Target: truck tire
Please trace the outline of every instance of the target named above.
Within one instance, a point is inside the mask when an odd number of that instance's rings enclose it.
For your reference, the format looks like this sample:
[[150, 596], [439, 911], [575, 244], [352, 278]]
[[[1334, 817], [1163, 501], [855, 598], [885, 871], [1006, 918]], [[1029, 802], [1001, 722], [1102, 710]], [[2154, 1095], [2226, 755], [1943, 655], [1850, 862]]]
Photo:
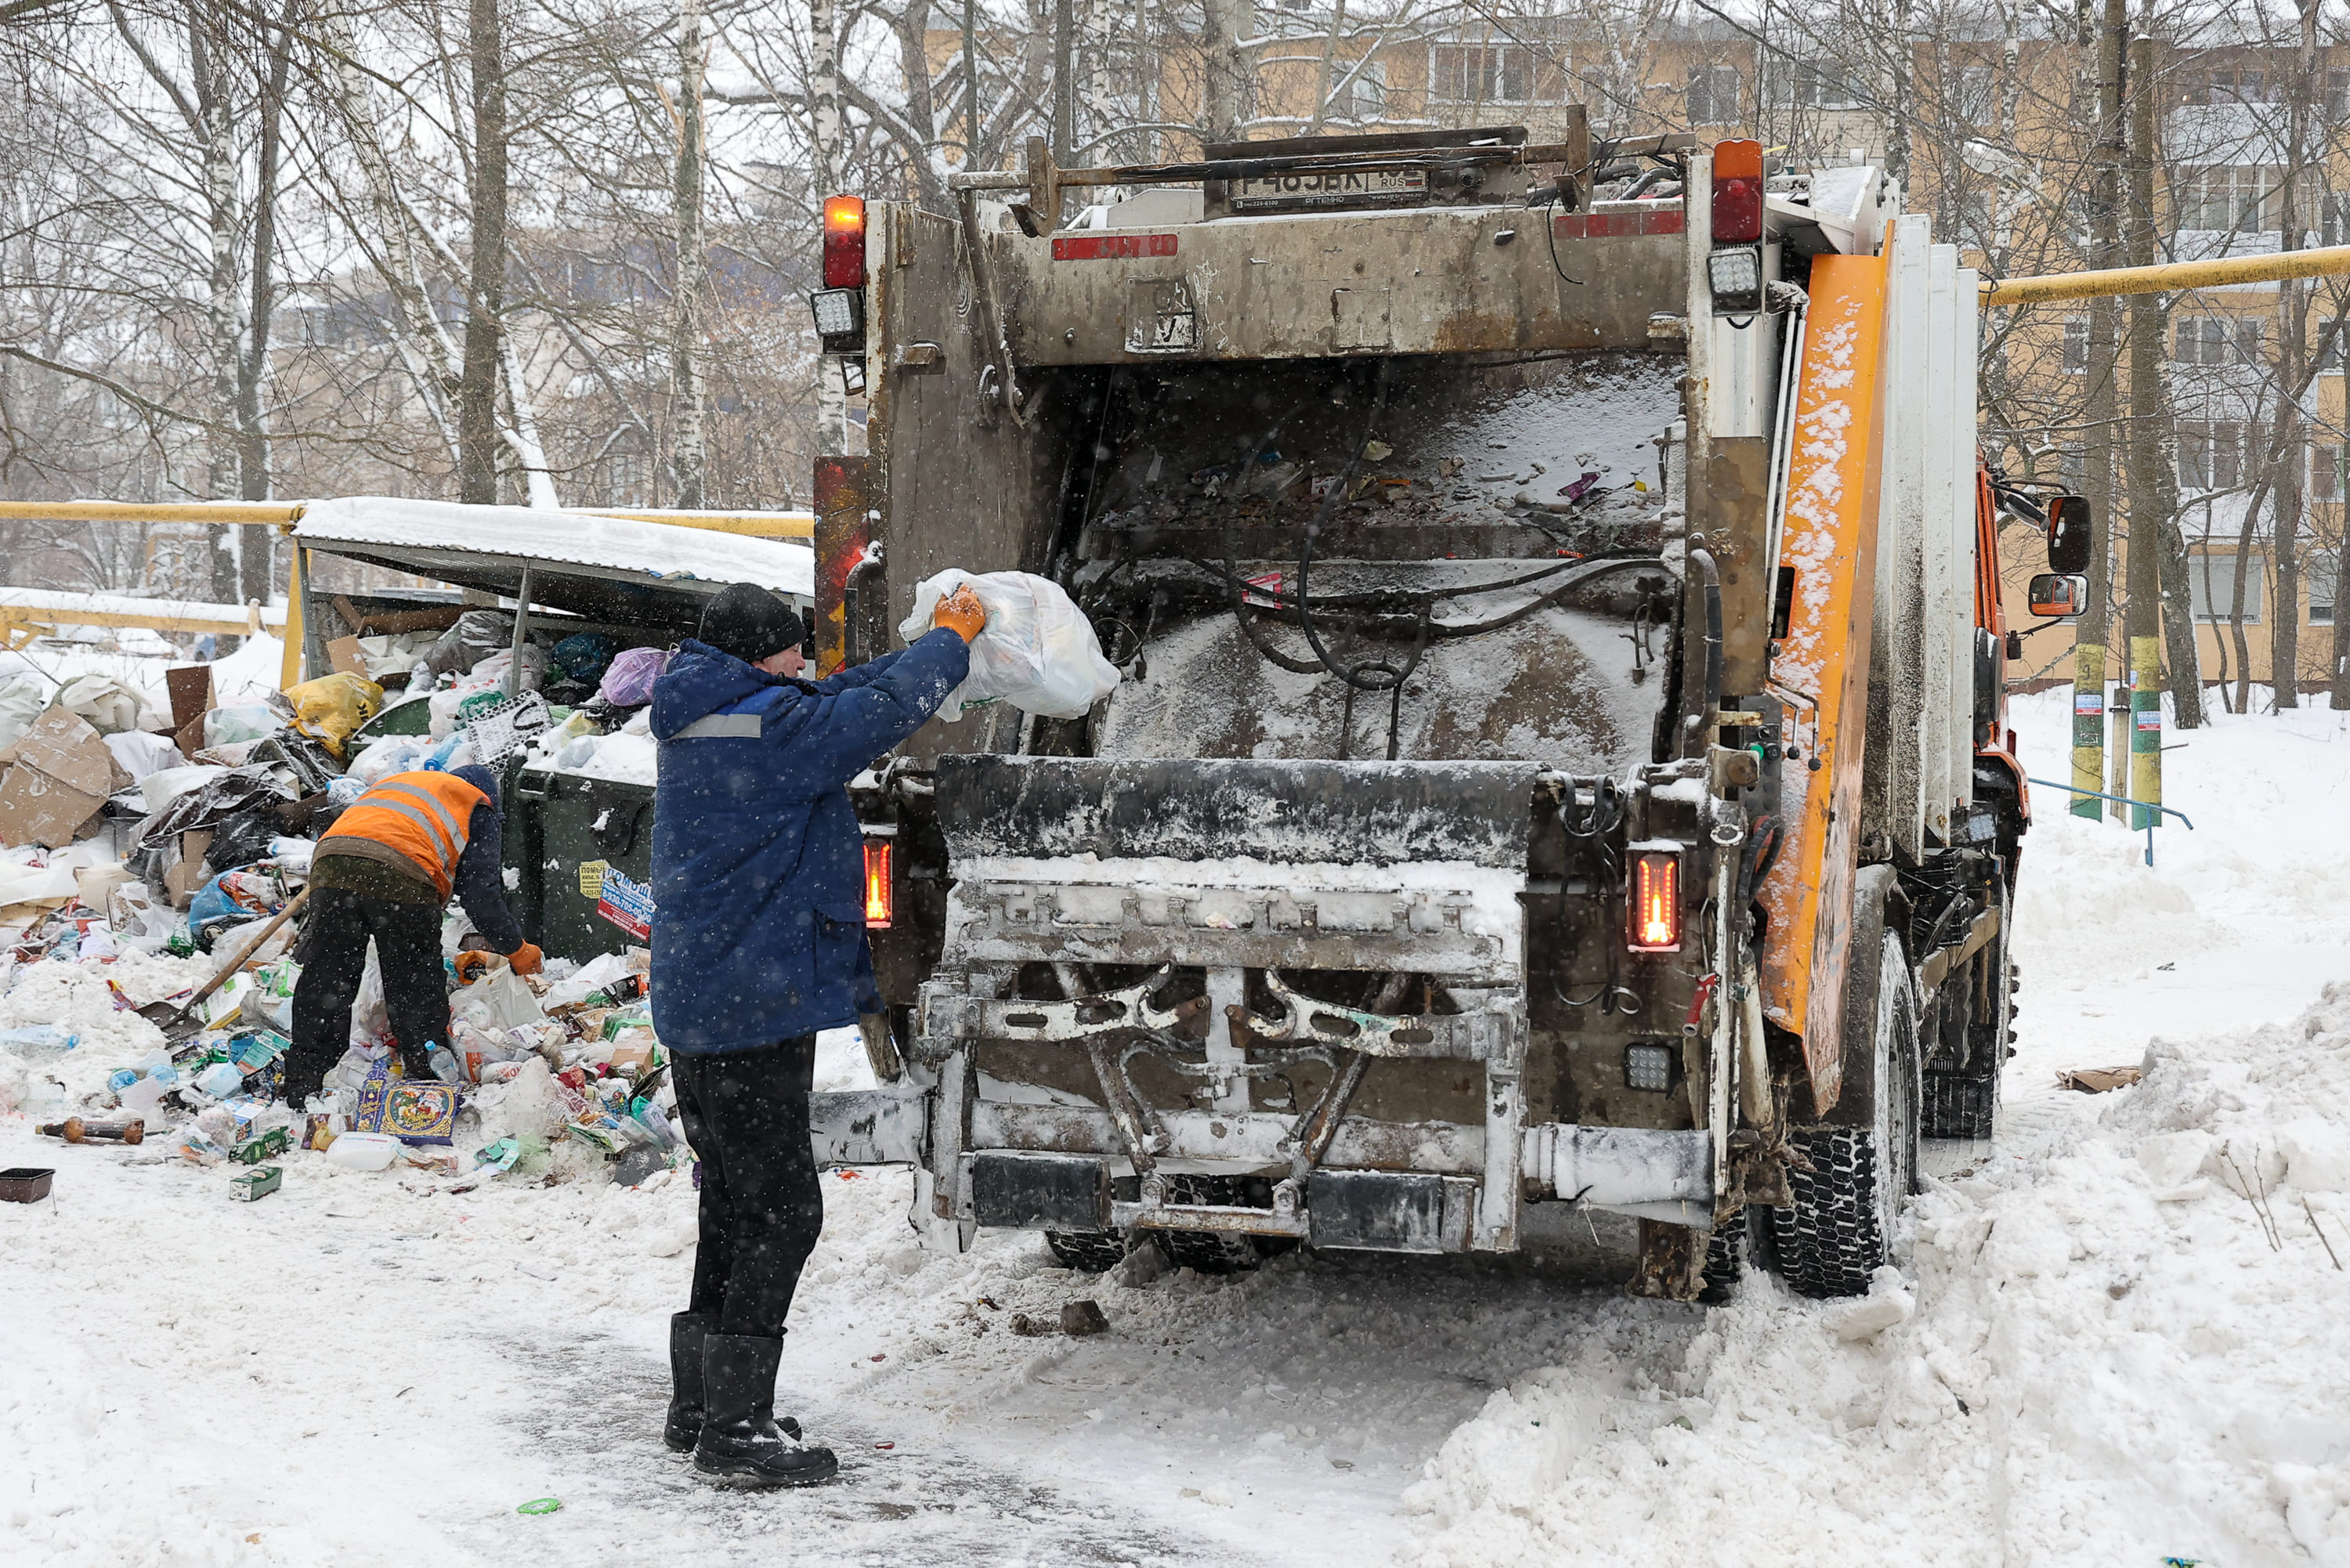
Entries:
[[2001, 1092], [2001, 1077], [2012, 1040], [2014, 981], [2010, 956], [2008, 917], [2012, 905], [2003, 887], [2000, 892], [2002, 921], [1999, 935], [1976, 959], [1974, 974], [1979, 998], [1990, 1001], [1990, 1017], [1969, 1026], [1967, 1065], [1957, 1069], [1929, 1068], [1923, 1075], [1920, 1134], [1929, 1138], [1989, 1140], [1994, 1136]]
[[1098, 1274], [1117, 1266], [1128, 1253], [1127, 1237], [1114, 1231], [1066, 1232], [1048, 1231], [1045, 1233], [1048, 1249], [1062, 1265], [1083, 1273]]
[[1773, 1241], [1780, 1272], [1789, 1288], [1804, 1296], [1823, 1299], [1866, 1293], [1873, 1270], [1888, 1262], [1895, 1225], [1901, 1207], [1915, 1188], [1919, 1121], [1918, 1009], [1913, 975], [1898, 932], [1880, 928], [1877, 970], [1856, 985], [1847, 1005], [1873, 1002], [1875, 1076], [1870, 1123], [1866, 1127], [1814, 1127], [1792, 1131], [1789, 1142], [1812, 1168], [1789, 1168], [1794, 1207], [1772, 1210]]
[[1755, 1251], [1751, 1217], [1761, 1211], [1751, 1208], [1739, 1210], [1735, 1219], [1716, 1226], [1709, 1234], [1699, 1303], [1710, 1306], [1726, 1305], [1735, 1299], [1741, 1278], [1751, 1253]]

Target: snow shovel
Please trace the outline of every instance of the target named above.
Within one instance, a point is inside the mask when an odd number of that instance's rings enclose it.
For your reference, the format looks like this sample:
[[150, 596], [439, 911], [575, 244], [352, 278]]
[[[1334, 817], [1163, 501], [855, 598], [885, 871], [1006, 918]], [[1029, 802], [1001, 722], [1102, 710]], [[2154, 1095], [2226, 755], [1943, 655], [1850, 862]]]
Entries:
[[256, 953], [266, 940], [304, 906], [311, 889], [306, 886], [259, 931], [232, 961], [220, 968], [186, 1002], [175, 1007], [167, 1000], [150, 1003], [136, 1009], [139, 1015], [156, 1024], [162, 1031], [166, 1049], [172, 1049], [203, 1031], [203, 1025], [194, 1011]]

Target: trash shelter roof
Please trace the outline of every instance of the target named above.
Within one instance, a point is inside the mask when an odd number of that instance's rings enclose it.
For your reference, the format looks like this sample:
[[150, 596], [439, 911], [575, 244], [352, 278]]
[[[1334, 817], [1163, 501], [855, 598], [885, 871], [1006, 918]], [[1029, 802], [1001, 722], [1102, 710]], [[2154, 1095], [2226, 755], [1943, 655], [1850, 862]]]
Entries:
[[663, 523], [517, 507], [472, 505], [390, 497], [347, 497], [312, 503], [293, 531], [302, 545], [510, 598], [518, 597], [524, 564], [531, 568], [531, 602], [607, 622], [646, 623], [697, 618], [702, 602], [733, 582], [751, 582], [804, 600], [813, 593], [813, 553], [808, 545]]

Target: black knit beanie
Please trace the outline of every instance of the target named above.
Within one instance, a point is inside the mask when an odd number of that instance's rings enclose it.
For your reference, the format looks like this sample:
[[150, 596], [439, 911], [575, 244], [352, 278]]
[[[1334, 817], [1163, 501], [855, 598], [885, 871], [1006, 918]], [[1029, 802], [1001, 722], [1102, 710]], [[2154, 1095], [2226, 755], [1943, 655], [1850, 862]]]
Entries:
[[789, 605], [764, 587], [739, 582], [723, 590], [706, 607], [700, 624], [700, 640], [754, 665], [788, 648], [802, 646], [807, 638], [805, 625]]

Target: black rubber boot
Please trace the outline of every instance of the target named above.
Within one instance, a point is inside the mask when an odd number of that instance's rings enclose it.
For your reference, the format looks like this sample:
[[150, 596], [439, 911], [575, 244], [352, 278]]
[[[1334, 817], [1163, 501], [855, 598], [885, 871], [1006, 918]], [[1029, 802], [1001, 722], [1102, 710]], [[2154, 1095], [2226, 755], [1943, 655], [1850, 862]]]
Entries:
[[707, 1333], [703, 1340], [704, 1418], [694, 1458], [694, 1468], [727, 1485], [758, 1488], [815, 1485], [833, 1478], [838, 1462], [829, 1449], [803, 1445], [773, 1418], [774, 1387], [784, 1343], [781, 1339]]
[[664, 1442], [671, 1450], [682, 1453], [695, 1449], [704, 1421], [704, 1340], [715, 1324], [715, 1317], [686, 1312], [672, 1315], [670, 1340], [670, 1354], [672, 1374], [672, 1395], [665, 1421]]
[[[695, 1449], [704, 1420], [704, 1340], [716, 1324], [716, 1315], [685, 1312], [672, 1315], [670, 1351], [672, 1374], [672, 1397], [668, 1409], [664, 1431], [665, 1445], [673, 1451], [688, 1454]], [[783, 1417], [775, 1423], [788, 1437], [797, 1439], [802, 1432], [798, 1423], [792, 1417]]]

